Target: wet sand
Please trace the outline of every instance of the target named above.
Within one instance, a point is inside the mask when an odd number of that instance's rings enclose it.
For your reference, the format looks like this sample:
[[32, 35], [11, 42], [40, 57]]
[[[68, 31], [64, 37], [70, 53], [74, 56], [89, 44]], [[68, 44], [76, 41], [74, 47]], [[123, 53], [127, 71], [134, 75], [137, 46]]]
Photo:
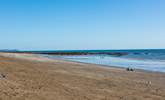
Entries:
[[60, 60], [51, 60], [46, 58], [38, 57], [34, 56], [30, 54], [8, 54], [0, 53], [0, 100], [165, 100], [165, 73], [148, 72], [136, 70], [132, 72], [133, 71], [126, 71], [125, 69], [117, 68], [108, 68], [98, 65], [77, 63], [73, 62], [68, 62]]

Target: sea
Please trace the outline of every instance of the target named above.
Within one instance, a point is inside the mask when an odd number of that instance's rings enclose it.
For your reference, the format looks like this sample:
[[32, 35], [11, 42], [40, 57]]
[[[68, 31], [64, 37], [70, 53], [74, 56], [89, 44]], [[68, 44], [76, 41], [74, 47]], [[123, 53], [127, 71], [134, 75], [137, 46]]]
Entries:
[[[75, 54], [75, 52], [79, 53], [77, 52], [83, 53], [81, 52], [92, 53], [97, 53], [99, 54], [87, 55], [89, 54], [85, 55], [49, 55], [45, 54], [41, 56], [47, 57], [53, 59], [60, 59], [70, 61], [85, 63], [95, 64], [104, 65], [108, 67], [112, 67], [110, 66], [117, 67], [128, 68], [139, 69], [148, 71], [161, 72], [165, 72], [165, 49], [142, 49], [140, 50], [74, 50], [52, 51], [43, 51], [46, 52], [66, 52], [70, 52], [70, 53], [74, 52]], [[110, 55], [107, 53], [123, 53], [123, 55], [118, 56], [114, 55]]]

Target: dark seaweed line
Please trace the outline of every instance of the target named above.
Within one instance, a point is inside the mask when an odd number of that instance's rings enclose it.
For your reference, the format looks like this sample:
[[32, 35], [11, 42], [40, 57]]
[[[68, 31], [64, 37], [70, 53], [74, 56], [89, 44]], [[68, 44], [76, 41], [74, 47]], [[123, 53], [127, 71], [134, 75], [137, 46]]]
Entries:
[[117, 52], [37, 52], [25, 51], [27, 52], [23, 51], [14, 51], [8, 52], [10, 51], [4, 51], [7, 53], [22, 53], [35, 54], [41, 54], [54, 55], [107, 55], [120, 56], [126, 55], [129, 53]]

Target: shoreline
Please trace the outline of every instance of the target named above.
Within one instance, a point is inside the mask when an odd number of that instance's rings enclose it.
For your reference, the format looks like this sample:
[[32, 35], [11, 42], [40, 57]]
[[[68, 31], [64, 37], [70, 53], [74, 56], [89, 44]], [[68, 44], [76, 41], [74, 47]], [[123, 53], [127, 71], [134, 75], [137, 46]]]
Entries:
[[[103, 68], [108, 68], [106, 69], [110, 68], [114, 68], [119, 69], [126, 70], [127, 68], [118, 66], [107, 65], [101, 64], [88, 63], [86, 62], [75, 61], [63, 59], [53, 59], [56, 60], [60, 60], [68, 62], [72, 62], [76, 63], [85, 64], [93, 65]], [[165, 72], [156, 71], [146, 70], [142, 69], [138, 69], [134, 68], [136, 69], [133, 68], [134, 71], [139, 71], [149, 73], [160, 73], [165, 74]], [[127, 67], [130, 68], [132, 67]]]
[[[0, 51], [0, 56], [12, 57], [21, 59], [30, 60], [42, 61], [47, 62], [58, 62], [71, 63], [80, 64], [93, 65], [97, 67], [102, 68], [108, 69], [111, 68], [125, 70], [125, 72], [127, 68], [132, 68], [130, 67], [124, 68], [126, 67], [116, 66], [109, 65], [99, 64], [89, 63], [85, 62], [75, 61], [65, 59], [55, 58], [51, 59], [53, 58], [50, 58], [46, 57], [40, 55], [42, 54], [35, 54], [29, 53], [31, 54], [27, 53], [11, 53], [5, 52], [7, 53], [1, 52]], [[142, 69], [136, 69], [135, 67], [134, 71], [138, 71], [148, 73], [158, 73], [165, 74], [165, 72], [155, 71], [148, 70]]]
[[[124, 70], [128, 69], [123, 67], [117, 66], [107, 65], [99, 64], [89, 63], [85, 62], [75, 61], [65, 59], [53, 58], [54, 59], [46, 57], [39, 55], [41, 54], [36, 54], [22, 53], [8, 53], [0, 52], [0, 56], [2, 56], [2, 55], [7, 57], [11, 57], [23, 59], [34, 60], [40, 61], [51, 62], [59, 62], [72, 63], [83, 64], [92, 65], [102, 68], [108, 68], [106, 69], [111, 68], [115, 68], [123, 70]], [[149, 73], [160, 73], [165, 74], [165, 72], [154, 71], [141, 69], [134, 69], [134, 71], [139, 71]]]
[[165, 97], [165, 74], [163, 73], [148, 72], [140, 71], [136, 71], [130, 72], [120, 68], [112, 67], [104, 67], [99, 65], [79, 63], [75, 62], [71, 62], [59, 60], [53, 60], [45, 58], [27, 54], [19, 54], [9, 55], [0, 53], [0, 89], [1, 87], [0, 95], [1, 99], [10, 100], [20, 100], [24, 99], [29, 100], [54, 100], [55, 97], [58, 100], [116, 100], [134, 100], [132, 99], [141, 100], [163, 100]]

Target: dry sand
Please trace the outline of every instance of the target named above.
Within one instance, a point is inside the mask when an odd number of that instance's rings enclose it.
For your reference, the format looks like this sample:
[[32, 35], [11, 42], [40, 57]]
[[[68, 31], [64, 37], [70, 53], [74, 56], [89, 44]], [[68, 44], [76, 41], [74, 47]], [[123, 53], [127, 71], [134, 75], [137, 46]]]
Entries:
[[0, 53], [0, 100], [165, 100], [165, 74], [163, 73], [150, 72], [140, 71], [129, 72], [124, 69], [116, 68], [106, 68], [102, 66], [97, 65], [69, 62], [58, 60], [50, 60], [46, 58], [38, 57], [28, 54], [8, 54]]

